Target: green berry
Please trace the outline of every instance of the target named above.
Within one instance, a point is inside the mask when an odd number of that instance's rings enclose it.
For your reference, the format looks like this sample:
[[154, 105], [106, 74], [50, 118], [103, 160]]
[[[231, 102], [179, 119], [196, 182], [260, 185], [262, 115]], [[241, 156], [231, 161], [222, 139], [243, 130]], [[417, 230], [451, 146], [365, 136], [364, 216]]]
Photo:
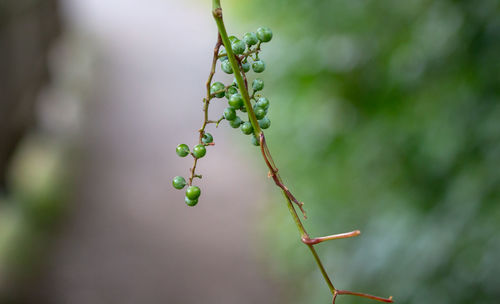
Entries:
[[252, 84], [252, 87], [254, 91], [259, 91], [263, 89], [264, 87], [264, 81], [262, 79], [258, 78], [254, 80]]
[[211, 85], [210, 92], [211, 94], [215, 94], [213, 93], [220, 91], [223, 91], [216, 94], [215, 95], [215, 97], [220, 98], [224, 97], [225, 94], [223, 90], [225, 89], [225, 85], [220, 82], [216, 82]]
[[250, 68], [251, 66], [249, 62], [244, 62], [246, 63], [242, 63], [241, 66], [243, 70], [245, 73], [250, 71]]
[[252, 32], [248, 32], [250, 33], [245, 33], [243, 36], [243, 41], [249, 46], [250, 46], [254, 45], [258, 43], [258, 38], [256, 34]]
[[263, 118], [262, 119], [258, 121], [259, 125], [262, 129], [266, 129], [270, 127], [271, 123], [272, 122], [268, 119], [270, 118], [265, 117]]
[[189, 186], [186, 191], [186, 197], [191, 200], [197, 200], [199, 197], [201, 193], [201, 191], [199, 187], [195, 186]]
[[253, 128], [250, 122], [245, 122], [241, 125], [240, 129], [241, 129], [243, 133], [247, 135], [252, 133], [253, 132]]
[[185, 144], [179, 144], [176, 148], [176, 152], [180, 157], [184, 157], [188, 155], [190, 151], [189, 152], [189, 147]]
[[223, 113], [225, 119], [229, 121], [235, 120], [237, 116], [236, 113], [235, 109], [231, 107], [226, 107]]
[[258, 39], [262, 42], [267, 42], [271, 40], [273, 36], [273, 34], [270, 28], [266, 27], [260, 27], [259, 29], [258, 27], [256, 34]]
[[225, 95], [228, 100], [233, 94], [239, 93], [238, 92], [237, 88], [233, 86], [229, 86], [226, 91]]
[[194, 146], [192, 152], [194, 157], [197, 158], [202, 158], [206, 153], [206, 149], [204, 145], [200, 144]]
[[222, 62], [228, 60], [227, 54], [225, 49], [220, 49], [219, 53], [218, 54], [219, 56], [223, 56], [218, 58], [220, 59], [219, 60]]
[[239, 40], [236, 36], [232, 35], [227, 38], [230, 40], [231, 44], [232, 43], [238, 40]]
[[238, 54], [242, 54], [245, 52], [246, 46], [245, 42], [244, 42], [240, 40], [235, 40], [237, 41], [232, 42], [231, 47], [234, 53], [240, 55]]
[[252, 134], [251, 140], [252, 144], [256, 146], [260, 146], [260, 140], [256, 138], [258, 137], [255, 136], [255, 134]]
[[231, 95], [228, 102], [230, 106], [236, 109], [240, 109], [243, 104], [243, 100], [242, 97], [240, 93], [236, 93], [236, 94]]
[[[265, 69], [265, 65], [264, 61], [260, 60], [256, 61], [255, 60], [252, 64], [252, 68], [254, 72], [259, 73], [263, 72]], [[229, 61], [224, 61], [227, 62]]]
[[230, 60], [226, 60], [221, 63], [221, 68], [224, 72], [228, 74], [232, 74], [233, 72], [231, 65], [229, 61]]
[[242, 123], [243, 123], [241, 119], [237, 116], [236, 117], [236, 118], [229, 122], [230, 126], [233, 128], [239, 128]]
[[266, 110], [268, 109], [270, 104], [268, 99], [264, 97], [260, 97], [262, 98], [259, 98], [256, 104], [256, 106], [262, 108]]
[[213, 136], [209, 133], [204, 133], [203, 137], [202, 138], [202, 142], [206, 144], [212, 143], [213, 141]]
[[175, 189], [181, 189], [185, 187], [186, 183], [185, 179], [184, 178], [180, 176], [176, 176], [172, 181], [172, 184]]
[[266, 110], [260, 107], [256, 107], [254, 110], [255, 115], [258, 120], [263, 119], [267, 113]]
[[192, 207], [196, 205], [197, 205], [198, 201], [198, 199], [190, 200], [192, 199], [189, 199], [186, 195], [185, 199], [185, 203], [189, 206]]

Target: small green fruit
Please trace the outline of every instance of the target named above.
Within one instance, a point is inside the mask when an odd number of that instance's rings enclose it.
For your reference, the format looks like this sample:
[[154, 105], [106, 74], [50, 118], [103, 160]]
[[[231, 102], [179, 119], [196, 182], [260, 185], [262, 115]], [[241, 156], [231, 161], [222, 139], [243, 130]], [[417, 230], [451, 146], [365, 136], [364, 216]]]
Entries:
[[238, 54], [242, 54], [245, 52], [246, 46], [245, 42], [244, 42], [240, 40], [235, 40], [237, 41], [232, 42], [231, 47], [234, 53], [240, 55]]
[[224, 72], [228, 74], [232, 74], [233, 72], [231, 65], [229, 61], [230, 60], [226, 60], [221, 63], [221, 68]]
[[240, 127], [243, 133], [247, 135], [252, 133], [253, 132], [253, 128], [250, 122], [245, 122], [240, 126], [242, 127]]
[[192, 207], [196, 205], [197, 205], [198, 201], [198, 199], [190, 200], [192, 199], [189, 199], [186, 195], [185, 199], [185, 203], [189, 206]]
[[184, 178], [180, 176], [176, 176], [172, 181], [172, 184], [175, 189], [181, 189], [185, 187], [186, 183], [185, 179]]
[[239, 128], [240, 126], [243, 122], [237, 115], [236, 118], [233, 120], [229, 122], [230, 126], [233, 128]]
[[220, 82], [216, 82], [212, 84], [210, 88], [210, 93], [213, 94], [216, 92], [220, 91], [223, 91], [215, 94], [215, 97], [220, 98], [224, 97], [225, 93], [223, 90], [225, 89], [225, 85]]
[[235, 109], [231, 107], [226, 107], [223, 113], [225, 119], [229, 121], [235, 120], [237, 116], [236, 113]]
[[204, 145], [199, 144], [195, 146], [194, 145], [193, 152], [192, 151], [193, 155], [196, 158], [202, 158], [206, 153], [206, 149]]
[[202, 142], [206, 144], [212, 143], [213, 141], [213, 136], [209, 133], [204, 133], [203, 137], [202, 138]]
[[260, 107], [255, 107], [254, 111], [255, 115], [258, 120], [263, 119], [267, 113], [266, 110]]
[[236, 109], [242, 108], [240, 107], [243, 106], [243, 101], [242, 97], [240, 93], [236, 93], [236, 94], [231, 95], [228, 102], [230, 106]]
[[262, 108], [266, 110], [268, 109], [270, 104], [268, 99], [265, 97], [260, 97], [257, 101], [256, 106]]
[[262, 42], [267, 42], [271, 40], [273, 36], [273, 34], [270, 28], [266, 27], [260, 27], [259, 29], [258, 27], [256, 34], [258, 39]]
[[264, 81], [262, 79], [258, 78], [257, 78], [253, 81], [252, 86], [253, 90], [255, 91], [259, 91], [263, 89], [264, 87]]
[[233, 94], [239, 93], [238, 92], [237, 88], [233, 86], [229, 86], [226, 91], [225, 95], [228, 100]]
[[195, 186], [191, 186], [187, 188], [186, 193], [186, 197], [191, 200], [197, 200], [199, 197], [201, 193], [201, 191], [199, 187]]
[[179, 144], [176, 148], [176, 152], [178, 156], [183, 157], [187, 156], [188, 155], [190, 151], [189, 152], [189, 147], [185, 144]]
[[259, 73], [263, 72], [265, 69], [265, 65], [264, 61], [260, 60], [259, 60], [252, 63], [252, 68], [254, 72]]
[[270, 127], [271, 123], [269, 119], [270, 118], [265, 117], [263, 118], [262, 119], [258, 121], [259, 125], [262, 129], [266, 129]]
[[260, 140], [254, 135], [256, 134], [252, 134], [251, 140], [252, 144], [256, 146], [260, 146]]
[[256, 34], [252, 32], [248, 32], [250, 33], [245, 33], [243, 36], [243, 41], [249, 46], [250, 46], [254, 45], [258, 43], [258, 38]]
[[249, 62], [244, 62], [246, 63], [241, 63], [241, 66], [242, 68], [245, 73], [250, 71], [251, 66]]

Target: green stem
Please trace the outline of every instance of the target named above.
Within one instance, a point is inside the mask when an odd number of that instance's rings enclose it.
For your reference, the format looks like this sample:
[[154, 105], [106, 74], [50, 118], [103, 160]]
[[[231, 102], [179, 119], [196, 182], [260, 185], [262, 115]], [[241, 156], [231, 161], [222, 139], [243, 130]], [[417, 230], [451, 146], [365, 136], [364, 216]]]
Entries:
[[232, 50], [231, 43], [228, 37], [226, 29], [223, 21], [221, 5], [220, 4], [220, 0], [213, 0], [213, 15], [220, 35], [227, 54], [227, 56], [233, 71], [244, 102], [244, 105], [247, 111], [249, 120], [253, 127], [254, 135], [259, 138], [261, 131], [259, 124], [252, 107], [249, 94], [244, 82], [240, 69], [239, 65]]

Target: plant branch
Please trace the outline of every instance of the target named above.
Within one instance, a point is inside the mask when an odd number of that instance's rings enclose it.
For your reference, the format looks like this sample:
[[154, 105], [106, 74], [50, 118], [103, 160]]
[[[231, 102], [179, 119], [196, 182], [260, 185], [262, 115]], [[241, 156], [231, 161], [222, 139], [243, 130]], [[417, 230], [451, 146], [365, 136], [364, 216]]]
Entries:
[[[342, 294], [351, 295], [367, 298], [383, 302], [393, 302], [391, 297], [387, 298], [383, 298], [366, 294], [336, 289], [330, 279], [323, 264], [314, 247], [315, 244], [329, 240], [352, 237], [359, 235], [361, 231], [357, 230], [351, 232], [323, 237], [311, 239], [308, 234], [296, 211], [294, 204], [298, 206], [306, 219], [303, 203], [298, 201], [291, 192], [284, 184], [268, 148], [264, 134], [261, 130], [250, 102], [250, 98], [246, 84], [246, 78], [240, 64], [241, 58], [234, 55], [223, 20], [220, 0], [213, 0], [213, 16], [217, 25], [219, 33], [218, 45], [221, 39], [224, 46], [242, 96], [248, 114], [249, 120], [254, 129], [254, 135], [259, 139], [262, 155], [266, 164], [269, 169], [269, 177], [272, 177], [275, 183], [282, 191], [287, 203], [287, 206], [300, 234], [302, 242], [309, 248], [322, 275], [332, 294], [334, 304], [337, 296]], [[218, 57], [218, 49], [214, 54], [214, 62]], [[210, 75], [210, 82], [213, 74]], [[209, 91], [208, 87], [208, 96], [210, 96]]]

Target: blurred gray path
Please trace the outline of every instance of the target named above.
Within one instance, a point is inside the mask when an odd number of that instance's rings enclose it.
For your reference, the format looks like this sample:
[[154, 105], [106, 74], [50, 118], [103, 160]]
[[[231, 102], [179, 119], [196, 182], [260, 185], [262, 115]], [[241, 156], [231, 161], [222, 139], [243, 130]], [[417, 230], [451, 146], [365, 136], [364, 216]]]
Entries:
[[[56, 240], [55, 251], [38, 291], [33, 293], [39, 303], [71, 304], [90, 303], [279, 303], [279, 287], [270, 280], [263, 264], [258, 262], [255, 235], [252, 226], [258, 224], [256, 203], [261, 199], [258, 175], [265, 176], [264, 167], [250, 170], [257, 161], [247, 161], [229, 141], [237, 136], [227, 128], [214, 130], [216, 145], [199, 164], [200, 171], [205, 177], [201, 184], [203, 193], [197, 208], [185, 207], [183, 191], [172, 190], [171, 178], [176, 175], [186, 175], [192, 159], [179, 159], [173, 150], [181, 141], [193, 146], [202, 117], [201, 101], [216, 35], [209, 8], [182, 1], [66, 0], [67, 17], [73, 25], [86, 32], [98, 55], [94, 81], [96, 86], [90, 101], [83, 130], [83, 166], [76, 201], [60, 237]], [[221, 103], [215, 107], [220, 114], [223, 108]]]

